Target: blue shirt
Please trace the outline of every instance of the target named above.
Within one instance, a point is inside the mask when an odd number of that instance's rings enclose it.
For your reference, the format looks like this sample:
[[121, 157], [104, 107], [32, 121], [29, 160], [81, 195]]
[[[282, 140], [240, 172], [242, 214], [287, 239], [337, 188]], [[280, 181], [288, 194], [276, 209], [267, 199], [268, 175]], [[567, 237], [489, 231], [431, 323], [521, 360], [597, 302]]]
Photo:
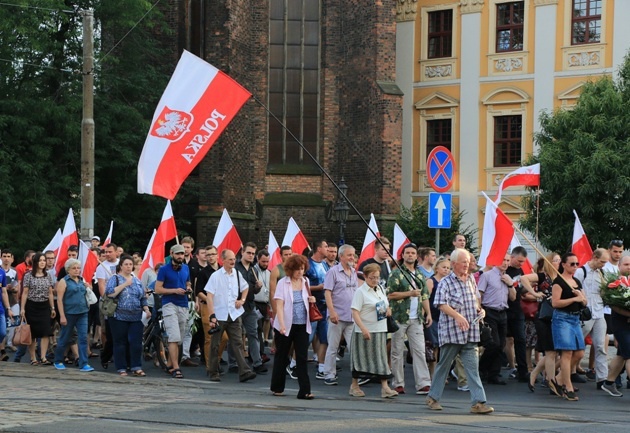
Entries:
[[[132, 276], [133, 281], [131, 285], [122, 290], [117, 297], [118, 303], [114, 316], [117, 320], [133, 322], [141, 320], [143, 307], [148, 305], [148, 303], [140, 280]], [[119, 275], [114, 275], [108, 280], [105, 293], [110, 294], [114, 293], [115, 287], [125, 282], [125, 278]]]
[[[169, 289], [181, 288], [186, 290], [187, 284], [190, 280], [190, 275], [188, 266], [186, 264], [182, 264], [180, 269], [177, 271], [173, 269], [172, 264], [160, 267], [157, 277], [157, 281], [163, 282], [163, 287]], [[171, 303], [177, 306], [188, 308], [188, 295], [166, 294], [162, 296], [162, 306]]]
[[63, 298], [63, 306], [65, 314], [84, 314], [88, 312], [89, 308], [85, 295], [86, 293], [86, 286], [81, 278], [78, 283], [67, 274], [64, 278], [66, 285], [66, 289]]
[[[317, 286], [323, 284], [327, 271], [325, 261], [318, 262], [309, 257], [309, 268], [305, 275], [309, 280], [310, 286]], [[323, 303], [325, 307], [325, 295], [323, 290], [321, 290], [312, 292], [319, 304]]]

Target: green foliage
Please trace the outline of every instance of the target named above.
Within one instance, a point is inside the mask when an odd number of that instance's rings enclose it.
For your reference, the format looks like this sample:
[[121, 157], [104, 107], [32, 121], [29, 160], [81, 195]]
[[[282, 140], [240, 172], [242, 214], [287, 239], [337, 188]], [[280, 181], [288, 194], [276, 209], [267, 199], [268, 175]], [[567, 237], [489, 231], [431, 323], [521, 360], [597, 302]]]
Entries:
[[[403, 206], [396, 222], [411, 241], [419, 246], [435, 247], [436, 234], [436, 230], [428, 228], [428, 200], [415, 201], [410, 208]], [[473, 238], [478, 230], [472, 226], [464, 226], [463, 220], [464, 212], [459, 212], [453, 211], [451, 229], [440, 229], [440, 246], [439, 250], [441, 254], [453, 250], [452, 241], [455, 235], [459, 233], [465, 236], [467, 241], [467, 249], [473, 253], [477, 253], [472, 243]], [[382, 233], [393, 242], [393, 225], [388, 225], [383, 228]]]
[[572, 110], [559, 110], [551, 114], [546, 113], [541, 116], [542, 132], [535, 137], [540, 148], [539, 154], [529, 158], [525, 165], [541, 162], [541, 189], [539, 207], [533, 190], [524, 200], [526, 215], [521, 224], [530, 231], [535, 233], [537, 213], [539, 216], [539, 240], [546, 248], [556, 251], [566, 251], [570, 249], [575, 218], [571, 210], [576, 210], [592, 246], [607, 245], [611, 239], [624, 239], [630, 232], [630, 200], [630, 176], [627, 168], [630, 143], [630, 59], [626, 57], [617, 82], [607, 77], [585, 84], [577, 104]]
[[[169, 31], [158, 8], [154, 9], [135, 27], [154, 2], [142, 0], [12, 0], [11, 3], [48, 8], [38, 9], [0, 6], [0, 162], [0, 199], [0, 247], [10, 247], [18, 258], [24, 249], [42, 249], [65, 220], [69, 206], [79, 213], [80, 204], [82, 89], [82, 24], [81, 9], [93, 8], [95, 20], [95, 232], [104, 238], [111, 219], [115, 221], [114, 240], [128, 248], [144, 249], [153, 228], [157, 226], [165, 203], [163, 198], [136, 194], [137, 163], [153, 113], [173, 69], [172, 49], [165, 45]], [[178, 218], [178, 228], [186, 227], [185, 222]], [[166, 35], [163, 39], [155, 38], [156, 34]], [[178, 203], [173, 203], [176, 215]]]

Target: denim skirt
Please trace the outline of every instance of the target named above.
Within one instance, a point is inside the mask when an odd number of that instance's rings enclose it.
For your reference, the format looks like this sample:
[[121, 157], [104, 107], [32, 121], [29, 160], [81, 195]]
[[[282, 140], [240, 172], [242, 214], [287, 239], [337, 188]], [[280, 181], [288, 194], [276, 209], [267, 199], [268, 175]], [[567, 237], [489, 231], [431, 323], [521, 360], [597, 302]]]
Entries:
[[553, 344], [556, 351], [567, 350], [584, 350], [585, 345], [580, 323], [579, 316], [555, 309], [553, 313], [552, 320], [552, 328]]

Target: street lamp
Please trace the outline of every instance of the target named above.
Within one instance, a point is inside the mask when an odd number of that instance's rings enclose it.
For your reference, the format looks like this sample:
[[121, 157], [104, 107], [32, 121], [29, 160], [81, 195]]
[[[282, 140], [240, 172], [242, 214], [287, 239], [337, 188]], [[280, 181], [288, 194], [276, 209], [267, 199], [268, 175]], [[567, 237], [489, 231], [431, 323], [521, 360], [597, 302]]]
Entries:
[[346, 223], [350, 209], [348, 203], [346, 199], [348, 188], [343, 177], [342, 178], [338, 185], [339, 189], [342, 194], [338, 194], [337, 201], [335, 205], [334, 209], [340, 228], [340, 235], [339, 244], [340, 246], [344, 244], [344, 234]]

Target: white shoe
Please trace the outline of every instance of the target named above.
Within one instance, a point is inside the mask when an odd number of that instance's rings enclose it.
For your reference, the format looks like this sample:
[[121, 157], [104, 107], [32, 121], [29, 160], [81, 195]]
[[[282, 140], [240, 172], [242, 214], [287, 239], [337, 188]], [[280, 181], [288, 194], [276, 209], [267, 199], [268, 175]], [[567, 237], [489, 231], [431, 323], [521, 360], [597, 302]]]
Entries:
[[470, 390], [469, 386], [467, 385], [463, 385], [465, 386], [459, 386], [457, 387], [458, 391], [467, 392], [471, 391]]

